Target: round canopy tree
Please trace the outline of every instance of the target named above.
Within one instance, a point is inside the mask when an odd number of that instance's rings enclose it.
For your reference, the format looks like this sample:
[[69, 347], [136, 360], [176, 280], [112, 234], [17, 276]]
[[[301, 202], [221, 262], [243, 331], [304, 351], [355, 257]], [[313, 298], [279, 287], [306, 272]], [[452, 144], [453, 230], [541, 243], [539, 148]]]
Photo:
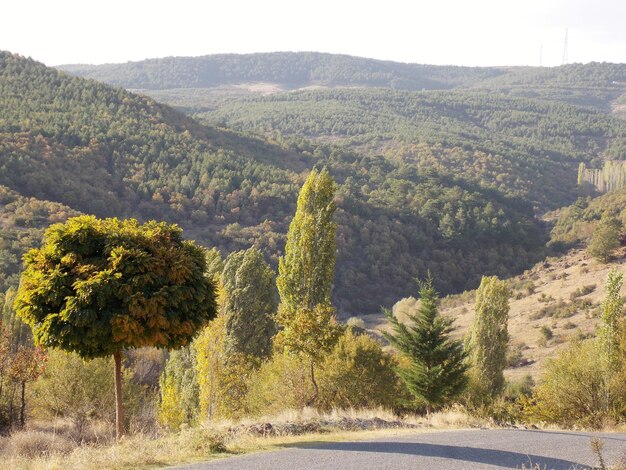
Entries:
[[152, 221], [140, 225], [136, 220], [98, 219], [92, 216], [80, 216], [52, 226], [46, 230], [41, 248], [29, 251], [24, 258], [25, 266], [15, 303], [17, 313], [31, 328], [36, 343], [45, 347], [54, 347], [75, 352], [87, 359], [113, 355], [115, 363], [117, 437], [125, 433], [121, 392], [121, 350], [149, 346], [172, 349], [187, 345], [198, 330], [216, 315], [214, 287], [210, 278], [205, 276], [206, 264], [204, 253], [200, 247], [182, 238], [182, 230], [177, 226]]

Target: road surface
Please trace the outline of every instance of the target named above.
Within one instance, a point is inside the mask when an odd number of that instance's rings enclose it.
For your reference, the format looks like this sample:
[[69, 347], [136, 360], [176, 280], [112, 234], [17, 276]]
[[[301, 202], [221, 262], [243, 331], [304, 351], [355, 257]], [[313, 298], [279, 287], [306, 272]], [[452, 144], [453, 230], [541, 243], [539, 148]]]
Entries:
[[523, 430], [465, 430], [422, 433], [412, 435], [390, 436], [368, 441], [342, 442], [314, 442], [291, 444], [285, 449], [231, 457], [198, 464], [176, 467], [181, 470], [233, 470], [252, 469], [256, 470], [343, 469], [365, 470], [370, 469], [467, 469], [522, 468], [531, 469], [537, 465], [542, 469], [582, 469], [597, 466], [598, 462], [590, 446], [592, 436], [600, 436], [605, 443], [603, 452], [606, 464], [613, 465], [626, 453], [626, 434], [598, 434], [578, 432]]

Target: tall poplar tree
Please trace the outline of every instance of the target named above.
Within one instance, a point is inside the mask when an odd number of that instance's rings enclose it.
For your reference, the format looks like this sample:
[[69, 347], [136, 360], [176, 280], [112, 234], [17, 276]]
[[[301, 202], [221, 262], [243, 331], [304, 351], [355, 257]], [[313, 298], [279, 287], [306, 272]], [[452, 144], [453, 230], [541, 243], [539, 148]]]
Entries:
[[469, 356], [471, 389], [477, 396], [471, 398], [482, 400], [486, 399], [491, 400], [501, 393], [505, 385], [504, 370], [506, 366], [506, 355], [509, 341], [508, 326], [509, 301], [510, 291], [505, 281], [501, 281], [496, 276], [488, 277], [484, 276], [476, 293], [475, 318], [467, 342]]
[[623, 317], [624, 304], [621, 295], [621, 290], [623, 283], [623, 274], [614, 267], [608, 273], [605, 286], [606, 297], [602, 305], [602, 310], [601, 323], [598, 340], [602, 357], [606, 365], [611, 369], [617, 365], [619, 350], [619, 324]]
[[385, 337], [409, 362], [408, 367], [398, 369], [399, 376], [420, 405], [425, 406], [428, 412], [447, 404], [464, 390], [467, 383], [466, 370], [467, 372], [466, 355], [461, 341], [450, 339], [452, 321], [442, 317], [437, 310], [438, 296], [432, 284], [432, 279], [420, 283], [420, 306], [417, 314], [409, 314], [407, 323], [400, 323], [389, 309], [382, 310], [391, 324], [392, 331], [383, 333]]
[[332, 220], [336, 207], [334, 200], [335, 184], [325, 167], [320, 173], [314, 168], [302, 188], [298, 197], [296, 213], [290, 225], [284, 255], [279, 261], [279, 272], [277, 283], [282, 307], [292, 312], [300, 308], [312, 309], [319, 305], [329, 305], [334, 272], [336, 243], [335, 239], [336, 225]]
[[307, 401], [309, 406], [313, 405], [319, 395], [319, 390], [315, 375], [315, 367], [322, 359], [323, 355], [333, 347], [339, 336], [339, 329], [330, 302], [335, 262], [335, 240], [336, 224], [332, 221], [336, 206], [334, 201], [335, 183], [325, 168], [320, 172], [314, 169], [303, 186], [298, 197], [296, 213], [290, 225], [284, 256], [280, 258], [277, 285], [281, 302], [276, 319], [281, 330], [276, 338], [275, 344], [290, 353], [295, 353], [307, 359], [309, 363], [310, 378], [314, 389], [314, 395]]
[[226, 346], [229, 351], [255, 357], [264, 358], [270, 355], [271, 349], [271, 339], [275, 333], [274, 315], [278, 304], [276, 296], [275, 273], [265, 261], [262, 253], [258, 248], [253, 247], [247, 250], [231, 253], [226, 259], [222, 275], [222, 280], [225, 293], [224, 313], [226, 317]]

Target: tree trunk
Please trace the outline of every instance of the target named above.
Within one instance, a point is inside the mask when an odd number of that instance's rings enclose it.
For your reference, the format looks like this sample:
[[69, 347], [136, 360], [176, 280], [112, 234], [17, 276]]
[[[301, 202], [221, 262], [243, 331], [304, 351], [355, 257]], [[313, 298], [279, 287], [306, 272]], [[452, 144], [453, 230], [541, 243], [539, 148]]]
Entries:
[[124, 427], [124, 412], [122, 394], [121, 360], [121, 354], [119, 350], [114, 353], [115, 369], [115, 387], [116, 409], [116, 439], [118, 440], [125, 434]]
[[20, 417], [20, 427], [23, 428], [25, 424], [25, 410], [26, 406], [25, 399], [25, 389], [26, 383], [24, 380], [21, 384], [21, 396]]
[[314, 360], [310, 360], [310, 376], [312, 383], [314, 387], [314, 393], [312, 397], [307, 401], [306, 406], [311, 406], [315, 403], [317, 399], [319, 394], [319, 390], [318, 385], [315, 378], [314, 367]]

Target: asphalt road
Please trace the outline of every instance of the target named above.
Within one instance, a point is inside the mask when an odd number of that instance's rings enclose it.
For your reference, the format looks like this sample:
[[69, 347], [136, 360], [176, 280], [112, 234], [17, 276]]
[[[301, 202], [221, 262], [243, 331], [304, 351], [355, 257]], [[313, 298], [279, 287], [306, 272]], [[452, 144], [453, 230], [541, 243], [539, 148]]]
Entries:
[[531, 469], [538, 465], [540, 469], [582, 469], [599, 465], [590, 446], [590, 440], [594, 435], [603, 438], [605, 463], [612, 466], [626, 453], [626, 434], [601, 434], [528, 430], [468, 430], [421, 433], [412, 435], [393, 436], [367, 441], [345, 442], [310, 442], [289, 445], [287, 449], [236, 456], [205, 463], [176, 467], [181, 470], [244, 469], [265, 470], [290, 469], [353, 469], [357, 470], [374, 469], [468, 469], [521, 468]]

